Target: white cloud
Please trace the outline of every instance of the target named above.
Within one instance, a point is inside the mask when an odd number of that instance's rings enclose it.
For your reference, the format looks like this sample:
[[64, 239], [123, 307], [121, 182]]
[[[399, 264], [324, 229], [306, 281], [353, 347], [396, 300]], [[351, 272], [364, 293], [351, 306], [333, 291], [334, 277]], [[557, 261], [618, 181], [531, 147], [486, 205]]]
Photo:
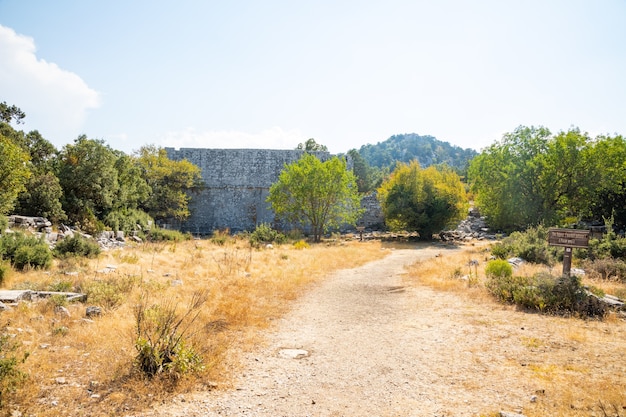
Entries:
[[48, 62], [37, 57], [34, 39], [16, 33], [13, 29], [0, 25], [0, 91], [2, 95], [0, 100], [19, 107], [26, 113], [26, 130], [37, 129], [47, 138], [53, 142], [67, 142], [79, 134], [89, 109], [97, 108], [100, 103], [100, 94], [92, 89], [76, 74], [58, 67], [55, 63]]
[[193, 128], [188, 128], [182, 131], [173, 132], [169, 132], [163, 135], [159, 142], [162, 147], [186, 148], [245, 149], [295, 149], [298, 144], [308, 139], [299, 130], [292, 130], [286, 131], [279, 127], [274, 127], [257, 133], [250, 133], [238, 131], [197, 131]]

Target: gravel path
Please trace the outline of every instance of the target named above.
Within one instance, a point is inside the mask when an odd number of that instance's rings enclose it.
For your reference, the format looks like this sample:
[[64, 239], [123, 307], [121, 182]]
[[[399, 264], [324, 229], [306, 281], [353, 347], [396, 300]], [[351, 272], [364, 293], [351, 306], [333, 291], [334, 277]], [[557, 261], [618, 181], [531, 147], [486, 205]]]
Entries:
[[268, 335], [268, 343], [243, 359], [244, 369], [233, 390], [192, 394], [149, 412], [143, 416], [462, 416], [472, 416], [501, 406], [520, 411], [535, 387], [513, 386], [500, 369], [492, 366], [493, 362], [506, 363], [514, 361], [515, 351], [490, 349], [494, 342], [508, 337], [506, 325], [490, 331], [489, 321], [499, 319], [491, 316], [507, 312], [487, 311], [454, 294], [442, 295], [424, 287], [403, 287], [402, 278], [406, 266], [419, 260], [435, 256], [441, 249], [424, 248], [395, 250], [387, 257], [355, 269], [339, 271], [302, 297]]

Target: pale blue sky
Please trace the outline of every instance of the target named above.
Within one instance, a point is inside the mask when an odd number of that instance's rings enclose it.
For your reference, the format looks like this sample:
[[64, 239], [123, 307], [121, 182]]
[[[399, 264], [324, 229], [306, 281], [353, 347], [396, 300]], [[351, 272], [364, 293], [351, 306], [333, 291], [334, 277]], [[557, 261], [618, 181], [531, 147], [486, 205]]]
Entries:
[[25, 130], [37, 129], [59, 148], [83, 133], [92, 138], [103, 139], [112, 147], [129, 153], [146, 144], [177, 147], [244, 148], [293, 148], [311, 136], [334, 152], [343, 152], [402, 133], [430, 135], [459, 146], [481, 149], [521, 125], [543, 125], [556, 132], [575, 126], [592, 134], [626, 134], [626, 0], [424, 1], [420, 0], [350, 1], [334, 0], [300, 1], [168, 1], [0, 0], [0, 100], [20, 107], [27, 115]]

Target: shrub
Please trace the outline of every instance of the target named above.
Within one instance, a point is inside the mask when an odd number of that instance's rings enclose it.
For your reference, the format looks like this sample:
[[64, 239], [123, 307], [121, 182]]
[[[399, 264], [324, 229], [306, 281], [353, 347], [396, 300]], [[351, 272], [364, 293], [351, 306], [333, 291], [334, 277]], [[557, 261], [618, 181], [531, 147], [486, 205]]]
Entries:
[[72, 237], [66, 238], [56, 244], [54, 251], [55, 257], [64, 258], [75, 256], [82, 256], [90, 258], [94, 258], [100, 254], [101, 250], [97, 242], [83, 237], [75, 233]]
[[136, 328], [136, 336], [135, 347], [138, 352], [134, 362], [137, 369], [144, 375], [150, 378], [161, 375], [176, 379], [188, 373], [200, 371], [204, 368], [201, 356], [194, 350], [191, 340], [193, 325], [207, 299], [207, 292], [196, 292], [185, 312], [181, 314], [177, 310], [176, 305], [169, 303], [158, 305], [149, 305], [145, 296], [135, 310]]
[[0, 256], [0, 286], [2, 286], [10, 271], [10, 266], [8, 262], [3, 261]]
[[286, 236], [274, 229], [267, 223], [262, 223], [256, 226], [255, 231], [250, 234], [250, 243], [254, 246], [259, 246], [262, 244], [269, 244], [273, 243], [280, 244], [284, 243], [286, 240]]
[[495, 259], [497, 260], [492, 260], [487, 263], [485, 270], [485, 274], [489, 277], [511, 277], [513, 273], [513, 269], [511, 265], [507, 261], [500, 259]]
[[99, 281], [91, 281], [85, 284], [82, 289], [86, 295], [88, 303], [111, 309], [118, 307], [125, 300], [126, 294], [130, 292], [135, 286], [138, 280], [134, 277], [128, 276], [127, 277], [110, 279]]
[[4, 233], [8, 226], [8, 218], [5, 216], [4, 215], [0, 215], [0, 235]]
[[28, 236], [22, 233], [3, 234], [0, 238], [0, 253], [4, 259], [9, 260], [13, 267], [19, 270], [27, 268], [49, 268], [52, 258], [49, 248], [42, 238], [38, 238], [33, 236]]
[[590, 277], [595, 279], [610, 280], [615, 280], [623, 282], [626, 282], [626, 263], [622, 259], [602, 258], [603, 259], [587, 260], [584, 261], [581, 266]]
[[582, 286], [578, 277], [554, 277], [546, 273], [540, 273], [530, 277], [489, 275], [486, 284], [487, 289], [500, 301], [513, 304], [528, 309], [560, 314], [567, 313], [576, 313], [586, 317], [594, 317], [603, 316], [606, 312], [605, 307], [592, 296], [588, 295]]
[[154, 223], [154, 221], [150, 215], [143, 211], [138, 209], [121, 209], [110, 213], [105, 217], [104, 222], [105, 225], [116, 231], [123, 231], [129, 235], [138, 229], [138, 228], [143, 231], [147, 231], [151, 229]]
[[27, 379], [27, 374], [19, 369], [19, 365], [27, 359], [28, 354], [25, 354], [20, 360], [14, 355], [19, 346], [9, 335], [3, 335], [0, 335], [0, 407], [4, 407], [7, 394], [15, 392], [18, 387]]
[[222, 246], [228, 242], [231, 238], [230, 233], [228, 229], [224, 229], [226, 230], [218, 230], [214, 231], [210, 240], [212, 243], [217, 245]]
[[147, 240], [154, 242], [159, 242], [166, 241], [179, 242], [183, 241], [190, 240], [192, 236], [188, 233], [183, 233], [179, 231], [175, 230], [164, 229], [156, 227], [152, 227], [147, 235]]
[[557, 247], [549, 246], [547, 238], [548, 234], [548, 229], [542, 226], [530, 228], [523, 232], [515, 232], [492, 247], [492, 254], [498, 258], [503, 259], [511, 257], [519, 257], [528, 262], [548, 265], [551, 266], [555, 264], [559, 257]]
[[299, 240], [293, 244], [294, 248], [300, 250], [309, 248], [310, 246], [306, 241], [302, 240]]
[[49, 287], [48, 287], [50, 291], [59, 292], [69, 292], [73, 291], [73, 283], [70, 281], [58, 280], [49, 285]]

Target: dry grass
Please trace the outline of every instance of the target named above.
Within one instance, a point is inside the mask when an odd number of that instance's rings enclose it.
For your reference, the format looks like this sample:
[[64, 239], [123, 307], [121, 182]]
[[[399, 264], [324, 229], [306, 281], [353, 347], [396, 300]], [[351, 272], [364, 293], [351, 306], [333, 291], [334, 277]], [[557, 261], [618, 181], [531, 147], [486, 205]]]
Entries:
[[[426, 261], [415, 264], [405, 279], [414, 285], [426, 285], [438, 291], [450, 292], [474, 305], [481, 304], [483, 313], [478, 317], [467, 317], [467, 323], [476, 326], [484, 326], [484, 331], [490, 333], [494, 344], [485, 354], [492, 357], [490, 364], [498, 369], [497, 373], [511, 385], [511, 390], [519, 386], [536, 387], [527, 393], [528, 402], [524, 407], [523, 414], [529, 417], [550, 416], [576, 416], [621, 417], [626, 416], [626, 366], [622, 356], [626, 345], [626, 322], [613, 313], [601, 321], [548, 316], [516, 310], [496, 303], [483, 287], [485, 265], [488, 258], [488, 247], [478, 247], [468, 246], [463, 252], [451, 253]], [[584, 279], [583, 284], [597, 286], [608, 293], [625, 292], [626, 285], [614, 282], [592, 282]], [[532, 265], [526, 265], [514, 272], [520, 275], [531, 275], [546, 268]], [[496, 351], [508, 351], [509, 361], [499, 361]], [[478, 260], [479, 264], [475, 269], [469, 267], [470, 260]], [[496, 415], [495, 411], [487, 409], [483, 415]], [[560, 267], [556, 267], [551, 271], [554, 275], [560, 273]]]
[[[87, 302], [68, 305], [70, 317], [56, 314], [50, 300], [21, 304], [0, 316], [0, 324], [31, 354], [21, 368], [29, 374], [29, 380], [17, 393], [5, 411], [9, 414], [17, 408], [25, 415], [50, 416], [64, 415], [105, 416], [139, 410], [156, 401], [162, 401], [177, 393], [200, 386], [226, 385], [237, 368], [237, 354], [248, 350], [261, 340], [261, 331], [289, 309], [289, 301], [333, 270], [354, 267], [386, 255], [379, 242], [349, 242], [313, 245], [306, 249], [297, 249], [292, 245], [279, 245], [271, 249], [252, 249], [244, 240], [230, 240], [222, 247], [203, 240], [178, 243], [144, 244], [104, 253], [96, 260], [60, 261], [50, 272], [34, 271], [12, 274], [5, 283], [5, 288], [31, 288], [44, 289], [67, 286], [87, 292], [90, 296]], [[132, 370], [136, 339], [134, 309], [144, 293], [155, 303], [168, 301], [179, 304], [181, 311], [197, 290], [208, 290], [210, 298], [196, 323], [192, 340], [194, 348], [202, 353], [206, 370], [201, 375], [175, 380], [146, 380]], [[105, 308], [104, 315], [92, 320], [84, 318], [87, 305], [99, 305]]]

